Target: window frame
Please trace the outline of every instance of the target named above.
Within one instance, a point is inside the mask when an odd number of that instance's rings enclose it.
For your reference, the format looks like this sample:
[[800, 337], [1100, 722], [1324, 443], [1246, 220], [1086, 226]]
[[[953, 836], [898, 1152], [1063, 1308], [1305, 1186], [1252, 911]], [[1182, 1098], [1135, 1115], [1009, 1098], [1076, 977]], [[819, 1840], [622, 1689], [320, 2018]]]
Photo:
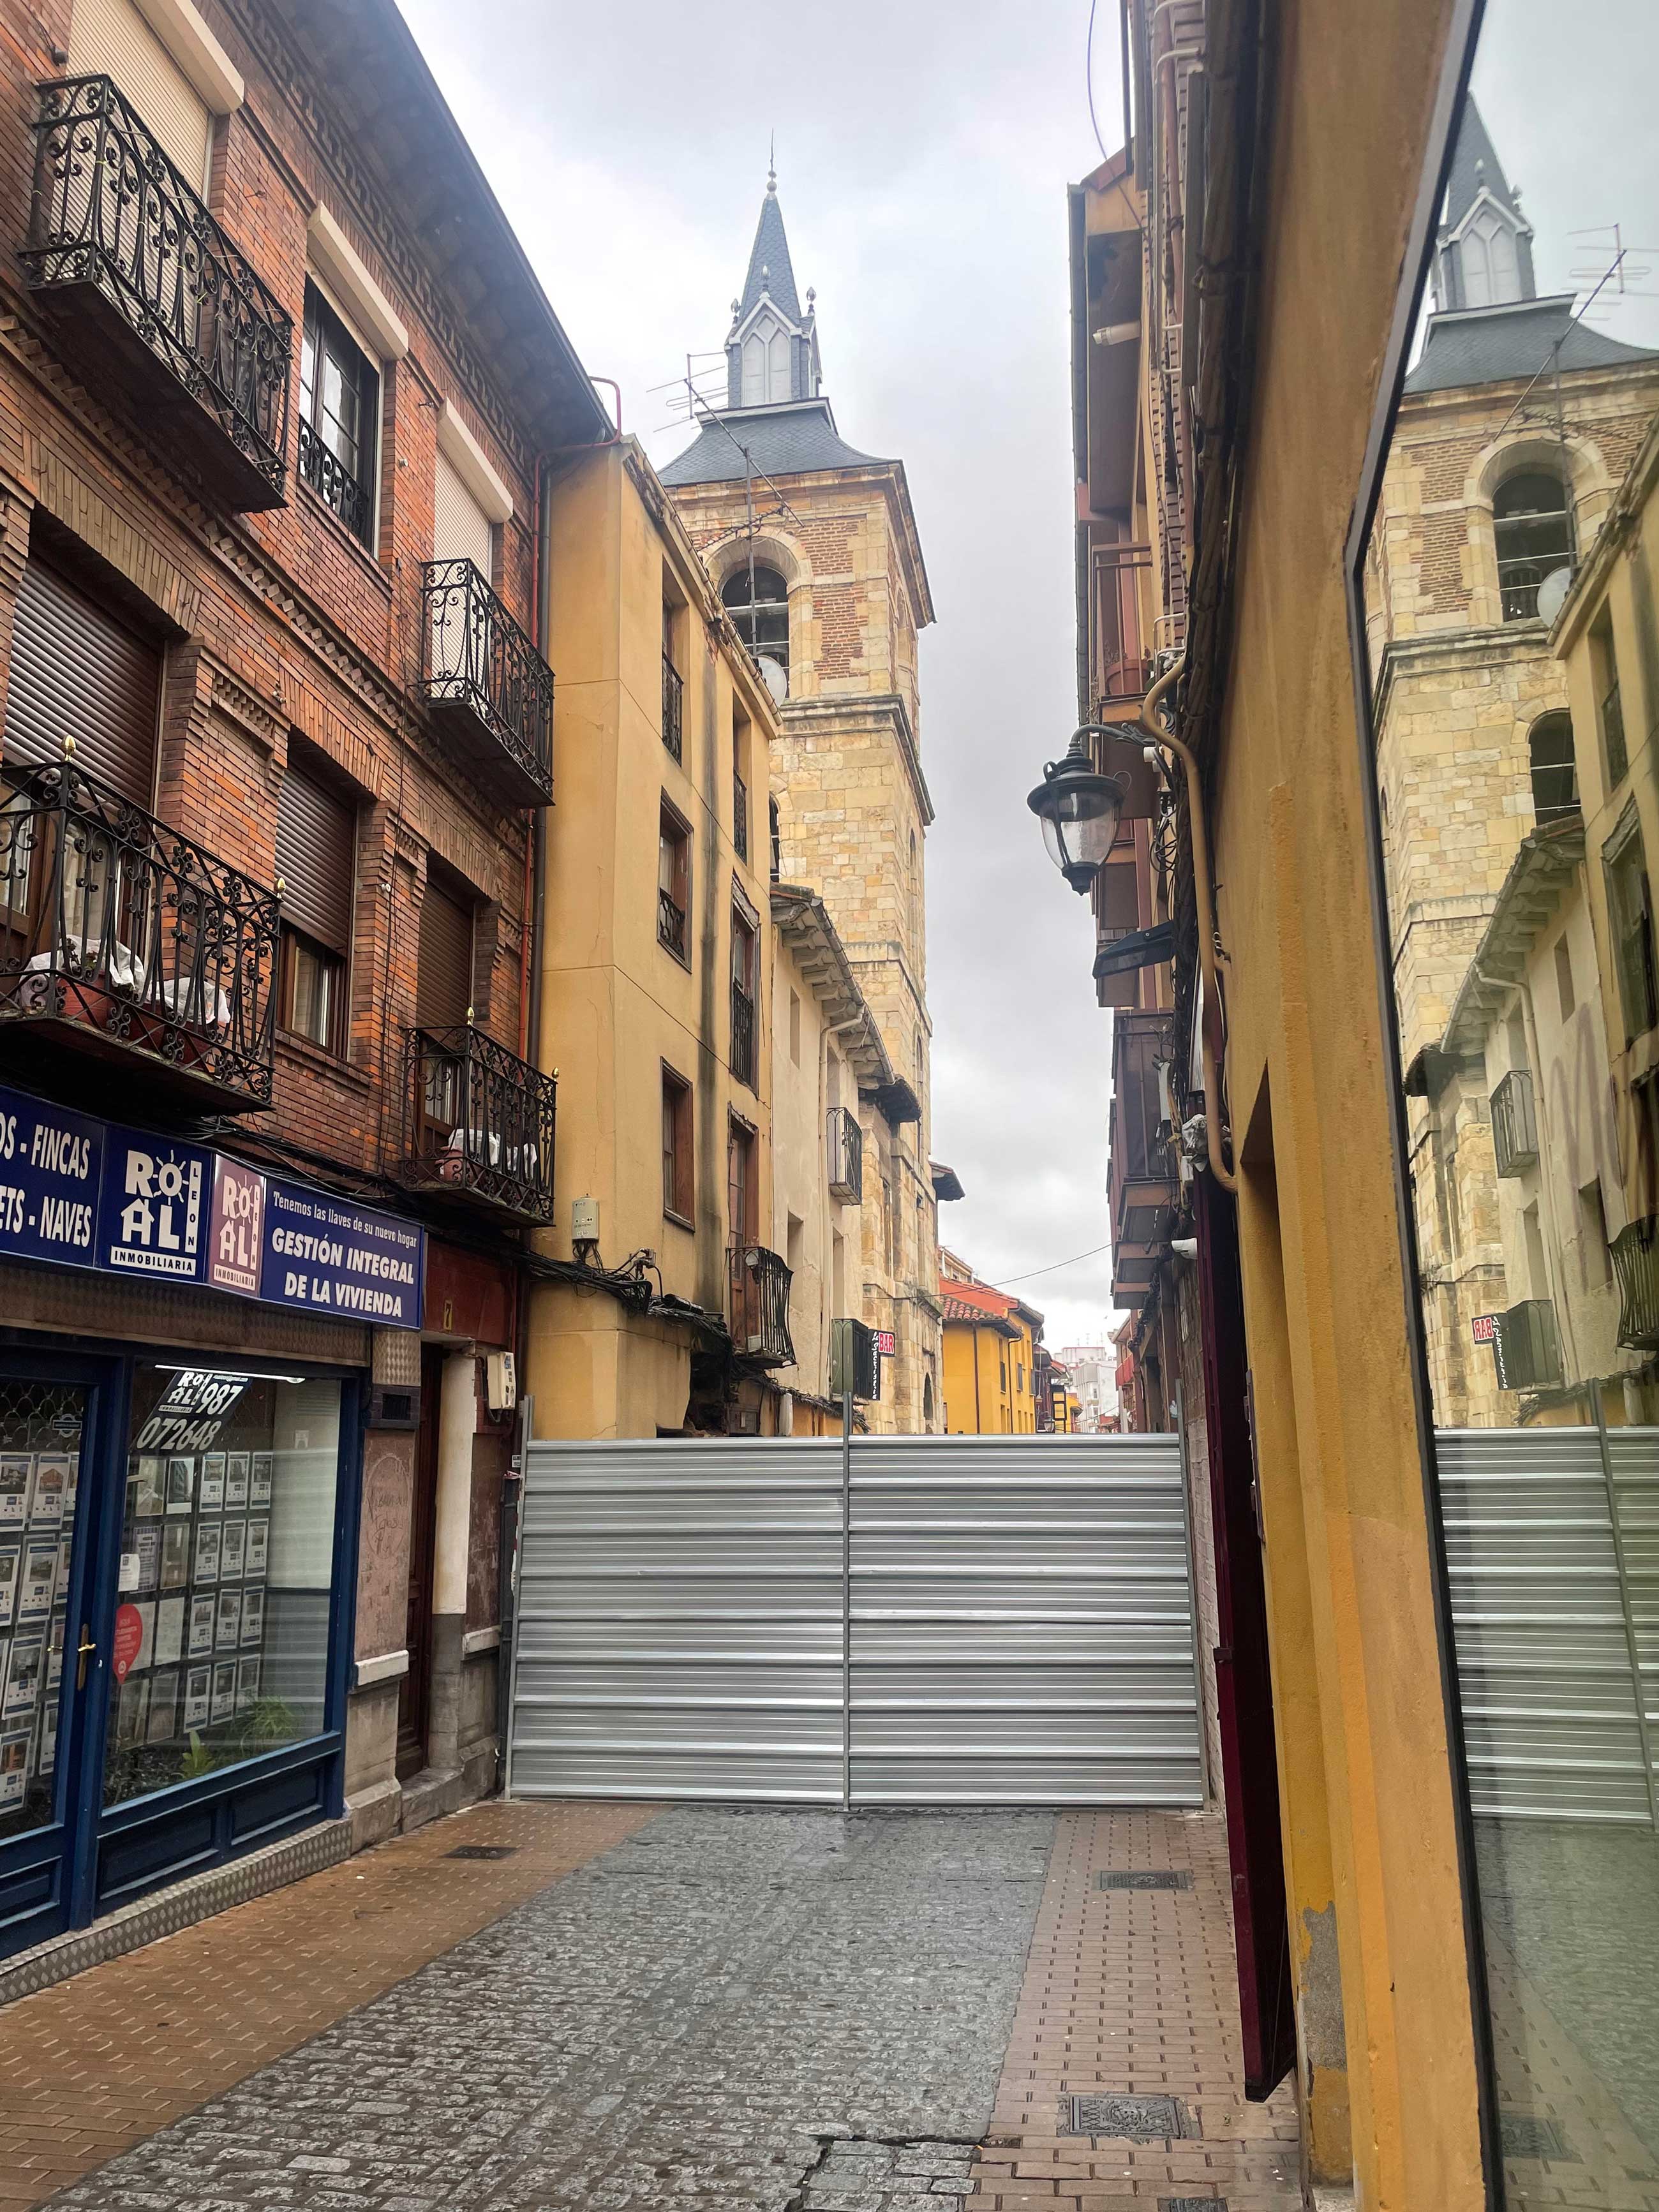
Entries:
[[[377, 556], [380, 535], [381, 435], [384, 410], [385, 366], [334, 303], [313, 269], [306, 271], [301, 321], [301, 361], [296, 406], [296, 477], [343, 529], [373, 556]], [[308, 396], [305, 365], [308, 355], [317, 363], [322, 353], [322, 340], [331, 337], [349, 348], [362, 370], [357, 392], [362, 428], [358, 439], [362, 471], [352, 471], [328, 442], [320, 426], [322, 381], [313, 366]], [[354, 522], [305, 471], [301, 456], [307, 434], [353, 484], [361, 501], [362, 522]]]
[[[746, 1249], [759, 1246], [759, 1148], [756, 1127], [734, 1110], [728, 1109], [728, 1127], [726, 1207], [728, 1242]], [[740, 1225], [734, 1214], [733, 1196], [739, 1188], [733, 1166], [740, 1156], [743, 1162], [742, 1195], [744, 1218]]]
[[[345, 1010], [349, 965], [345, 958], [290, 922], [281, 923], [281, 974], [278, 997], [277, 1025], [283, 1035], [340, 1060], [345, 1059]], [[332, 978], [326, 1036], [320, 1036], [298, 1025], [295, 1018], [297, 963], [302, 954]]]
[[1629, 774], [1628, 741], [1624, 721], [1618, 656], [1610, 607], [1604, 605], [1588, 629], [1589, 652], [1598, 735], [1609, 796], [1615, 793]]
[[[1659, 954], [1656, 951], [1653, 896], [1640, 817], [1631, 803], [1602, 848], [1603, 880], [1612, 954], [1618, 977], [1620, 1009], [1625, 1028], [1625, 1050], [1659, 1025]], [[1636, 1004], [1631, 968], [1631, 942], [1639, 929], [1644, 935], [1642, 969], [1642, 1004]], [[1633, 910], [1630, 909], [1624, 886], [1632, 864], [1641, 895]]]
[[686, 1231], [695, 1231], [695, 1206], [694, 1092], [691, 1082], [664, 1060], [660, 1065], [662, 1113], [663, 1209], [665, 1218]]
[[[690, 921], [692, 879], [691, 827], [664, 792], [659, 799], [659, 828], [656, 943], [689, 972], [691, 967]], [[665, 899], [678, 911], [683, 944], [678, 947], [665, 929]], [[672, 847], [672, 884], [664, 884], [664, 854]], [[684, 899], [677, 901], [673, 895], [676, 886], [683, 890]]]
[[[1493, 489], [1492, 516], [1492, 539], [1502, 623], [1538, 620], [1536, 593], [1553, 566], [1573, 563], [1576, 550], [1576, 526], [1571, 483], [1546, 464], [1529, 457], [1508, 471]], [[1559, 508], [1528, 507], [1511, 513], [1499, 512], [1506, 489], [1521, 483], [1548, 481], [1559, 488], [1563, 502]], [[1563, 543], [1559, 550], [1547, 544], [1541, 551], [1527, 550], [1528, 531], [1560, 516]], [[1534, 581], [1505, 584], [1504, 569], [1518, 566], [1536, 568], [1540, 572]], [[1522, 550], [1505, 550], [1518, 544]]]
[[[760, 960], [758, 928], [734, 898], [731, 913], [729, 1036], [728, 1064], [733, 1077], [757, 1094], [760, 1047], [758, 1010]], [[746, 1064], [740, 1066], [737, 1048], [738, 1023], [738, 1004], [740, 998], [746, 1002], [749, 1012], [750, 1037]]]

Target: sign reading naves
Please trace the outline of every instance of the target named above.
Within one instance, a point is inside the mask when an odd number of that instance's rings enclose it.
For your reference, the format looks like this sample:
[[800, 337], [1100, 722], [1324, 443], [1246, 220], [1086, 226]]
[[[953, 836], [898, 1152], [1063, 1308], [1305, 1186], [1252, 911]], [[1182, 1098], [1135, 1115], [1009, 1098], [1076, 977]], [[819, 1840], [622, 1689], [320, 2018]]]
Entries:
[[120, 1276], [200, 1285], [258, 1300], [408, 1329], [421, 1328], [425, 1233], [418, 1225], [326, 1193], [272, 1177], [241, 1162], [176, 1139], [111, 1125], [0, 1086], [0, 1256], [82, 1267]]

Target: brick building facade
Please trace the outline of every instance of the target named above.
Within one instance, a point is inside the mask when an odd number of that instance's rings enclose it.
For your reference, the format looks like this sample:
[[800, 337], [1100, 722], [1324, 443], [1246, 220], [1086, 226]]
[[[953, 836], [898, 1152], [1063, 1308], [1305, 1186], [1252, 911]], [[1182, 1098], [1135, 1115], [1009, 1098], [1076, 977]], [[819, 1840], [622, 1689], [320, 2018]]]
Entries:
[[[93, 1654], [28, 1756], [114, 1765], [118, 1727], [179, 1755], [130, 1789], [144, 1849], [70, 1833], [45, 1782], [0, 1834], [0, 1909], [12, 1859], [41, 1893], [15, 1923], [31, 1938], [200, 1862], [199, 1814], [222, 1853], [348, 1807], [362, 1842], [494, 1784], [498, 1546], [528, 1230], [552, 1216], [552, 1089], [538, 1082], [527, 990], [537, 809], [551, 793], [551, 681], [540, 650], [547, 457], [607, 434], [600, 407], [394, 5], [52, 0], [38, 12], [9, 7], [0, 149], [15, 234], [0, 307], [0, 672], [8, 797], [0, 830], [9, 933], [0, 961], [0, 1075], [51, 1110], [131, 1121], [252, 1206], [308, 1206], [324, 1224], [307, 1257], [375, 1276], [346, 1220], [417, 1255], [394, 1327], [337, 1316], [392, 1309], [265, 1260], [227, 1299], [199, 1255], [167, 1290], [30, 1264], [45, 1254], [5, 1245], [11, 1449], [28, 1449], [29, 1391], [73, 1389], [94, 1495], [126, 1462], [97, 1425], [143, 1383], [127, 1347], [166, 1340], [216, 1373], [234, 1352], [242, 1396], [277, 1407], [274, 1462], [273, 1578], [257, 1613], [317, 1613], [318, 1680], [287, 1696], [283, 1784], [216, 1710], [185, 1750], [184, 1668], [128, 1698], [117, 1624], [148, 1604], [149, 1550], [127, 1527], [118, 1574], [85, 1513], [64, 1549], [58, 1609], [81, 1607]], [[331, 1554], [319, 1506], [297, 1504], [321, 1431], [282, 1425], [295, 1364], [319, 1363], [339, 1439]], [[197, 1527], [236, 1451], [179, 1457], [176, 1483]], [[299, 1682], [298, 1659], [271, 1644], [264, 1680]], [[65, 1358], [114, 1360], [70, 1385]]]

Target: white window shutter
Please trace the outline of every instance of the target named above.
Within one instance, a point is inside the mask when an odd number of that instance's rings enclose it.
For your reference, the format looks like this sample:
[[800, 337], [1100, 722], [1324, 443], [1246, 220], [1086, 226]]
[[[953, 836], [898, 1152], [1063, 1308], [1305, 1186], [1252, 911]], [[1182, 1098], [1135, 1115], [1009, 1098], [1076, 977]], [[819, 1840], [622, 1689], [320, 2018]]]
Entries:
[[131, 0], [75, 0], [70, 32], [70, 76], [108, 75], [194, 191], [206, 193], [212, 117], [209, 106]]

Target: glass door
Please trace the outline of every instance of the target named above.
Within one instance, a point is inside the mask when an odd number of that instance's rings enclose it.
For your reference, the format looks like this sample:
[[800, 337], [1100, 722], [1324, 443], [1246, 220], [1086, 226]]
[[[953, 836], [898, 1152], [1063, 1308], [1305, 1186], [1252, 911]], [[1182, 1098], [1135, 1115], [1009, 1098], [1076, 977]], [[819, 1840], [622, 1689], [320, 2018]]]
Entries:
[[46, 1939], [70, 1923], [77, 1833], [84, 1825], [86, 1791], [80, 1769], [91, 1738], [80, 1711], [99, 1688], [101, 1656], [92, 1625], [97, 1525], [93, 1475], [102, 1389], [85, 1378], [86, 1365], [46, 1360], [0, 1364], [0, 1956]]

